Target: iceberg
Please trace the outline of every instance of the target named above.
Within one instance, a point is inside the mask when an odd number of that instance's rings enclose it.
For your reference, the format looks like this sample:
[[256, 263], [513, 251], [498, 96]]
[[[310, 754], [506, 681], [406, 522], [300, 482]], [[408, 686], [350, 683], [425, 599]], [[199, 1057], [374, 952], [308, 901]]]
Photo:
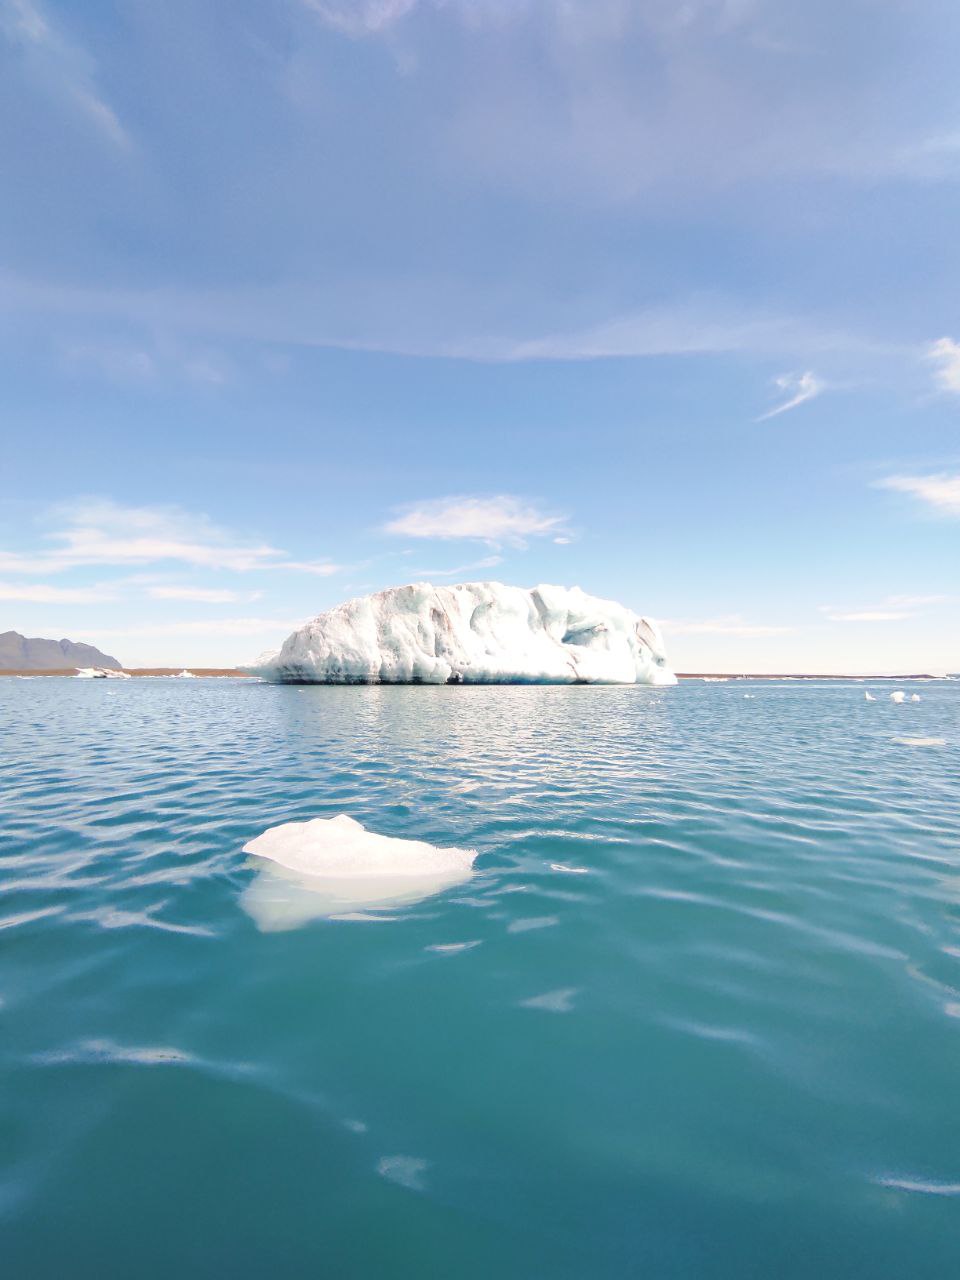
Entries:
[[241, 903], [263, 932], [294, 928], [312, 919], [354, 916], [359, 912], [413, 903], [471, 879], [476, 851], [451, 847], [441, 848], [422, 841], [388, 837], [366, 830], [361, 823], [342, 813], [333, 818], [286, 823], [270, 828], [243, 846], [243, 851], [261, 860], [260, 873], [242, 894]]
[[374, 684], [379, 683], [468, 684], [528, 683], [557, 684], [580, 683], [674, 685], [677, 678], [668, 665], [658, 625], [616, 603], [592, 597], [578, 588], [541, 585], [530, 590], [491, 582], [436, 587], [428, 583], [410, 584], [346, 602], [316, 617], [291, 635], [276, 654], [266, 654], [246, 670], [274, 683]]

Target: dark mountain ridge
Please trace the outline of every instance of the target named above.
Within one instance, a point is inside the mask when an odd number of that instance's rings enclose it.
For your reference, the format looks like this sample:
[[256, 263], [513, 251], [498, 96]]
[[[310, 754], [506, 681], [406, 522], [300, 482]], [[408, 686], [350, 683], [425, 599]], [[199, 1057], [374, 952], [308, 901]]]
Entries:
[[78, 667], [96, 667], [120, 669], [121, 665], [117, 659], [102, 652], [94, 646], [65, 639], [57, 640], [26, 637], [14, 631], [0, 632], [0, 670], [51, 670]]

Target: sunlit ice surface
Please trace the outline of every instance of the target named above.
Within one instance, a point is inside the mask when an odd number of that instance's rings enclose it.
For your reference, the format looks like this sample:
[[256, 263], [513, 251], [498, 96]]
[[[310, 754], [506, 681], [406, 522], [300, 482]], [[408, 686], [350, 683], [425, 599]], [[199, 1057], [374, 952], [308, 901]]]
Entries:
[[242, 894], [242, 905], [264, 931], [296, 927], [312, 919], [350, 915], [417, 902], [471, 878], [475, 852], [451, 848], [439, 848], [422, 841], [394, 839], [368, 831], [348, 815], [341, 814], [332, 818], [284, 824], [271, 828], [244, 846], [244, 852], [254, 856], [261, 872]]
[[[947, 1278], [960, 1255], [960, 1056], [960, 683], [898, 683], [923, 700], [894, 704], [884, 683], [683, 683], [678, 687], [293, 687], [230, 680], [0, 680], [3, 768], [0, 778], [0, 1235], [5, 1276], [286, 1276], [653, 1277]], [[243, 850], [269, 829], [346, 814], [376, 836], [477, 853], [468, 878], [413, 901], [321, 911], [265, 932], [244, 908], [269, 863]]]

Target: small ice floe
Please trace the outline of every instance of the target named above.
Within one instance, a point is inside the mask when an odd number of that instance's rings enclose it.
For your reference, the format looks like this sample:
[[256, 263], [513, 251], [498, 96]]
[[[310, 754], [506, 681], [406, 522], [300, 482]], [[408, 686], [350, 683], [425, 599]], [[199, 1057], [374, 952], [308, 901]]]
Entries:
[[58, 1065], [92, 1063], [121, 1063], [146, 1066], [173, 1064], [190, 1064], [196, 1061], [190, 1054], [174, 1047], [160, 1046], [123, 1046], [109, 1040], [90, 1039], [81, 1041], [73, 1047], [41, 1053], [34, 1056], [33, 1061], [43, 1065]]
[[942, 738], [932, 737], [897, 737], [892, 740], [897, 744], [915, 747], [937, 747], [946, 745], [946, 740]]
[[914, 692], [911, 696], [910, 701], [916, 703], [921, 701], [920, 695]]
[[556, 863], [551, 863], [549, 868], [553, 871], [563, 873], [580, 875], [589, 873], [589, 868], [572, 866], [566, 864]]
[[874, 1179], [879, 1185], [892, 1189], [919, 1194], [939, 1196], [960, 1196], [960, 1182], [949, 1182], [912, 1178], [903, 1178], [891, 1176], [883, 1176]]
[[520, 933], [558, 925], [559, 919], [555, 916], [520, 918], [513, 921], [507, 926], [507, 933]]
[[481, 945], [481, 940], [472, 940], [464, 942], [439, 944], [432, 944], [425, 947], [425, 951], [446, 955], [457, 954], [474, 948]]
[[196, 678], [194, 673], [186, 669], [183, 669], [178, 673], [177, 678]]
[[419, 1192], [425, 1190], [424, 1175], [429, 1166], [429, 1162], [423, 1159], [401, 1155], [381, 1157], [377, 1164], [377, 1173], [386, 1179], [408, 1190]]
[[876, 701], [875, 697], [869, 691], [865, 691], [864, 696], [865, 701]]
[[904, 691], [900, 690], [897, 690], [890, 693], [890, 700], [895, 703], [899, 704], [904, 702], [906, 695]]
[[269, 829], [243, 846], [243, 851], [261, 860], [259, 874], [243, 892], [240, 902], [262, 931], [292, 929], [313, 919], [343, 917], [370, 909], [412, 904], [471, 878], [476, 851], [451, 847], [441, 848], [422, 841], [386, 837], [366, 830], [360, 823], [342, 813], [333, 818], [282, 824]]
[[567, 1013], [573, 1009], [573, 999], [579, 992], [580, 988], [574, 987], [550, 991], [519, 1002], [521, 1008], [536, 1009], [558, 1013]]
[[97, 668], [82, 668], [77, 670], [74, 678], [91, 679], [131, 679], [130, 675], [126, 672], [120, 670], [109, 668]]

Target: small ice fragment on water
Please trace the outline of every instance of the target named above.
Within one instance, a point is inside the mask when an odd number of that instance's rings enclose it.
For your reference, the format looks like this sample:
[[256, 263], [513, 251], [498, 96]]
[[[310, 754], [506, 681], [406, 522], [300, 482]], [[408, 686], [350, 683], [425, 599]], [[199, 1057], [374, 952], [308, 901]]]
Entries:
[[122, 1063], [149, 1066], [167, 1064], [188, 1064], [194, 1061], [191, 1055], [174, 1047], [153, 1047], [121, 1046], [112, 1041], [92, 1039], [81, 1041], [73, 1048], [47, 1052], [35, 1056], [35, 1061], [48, 1065], [84, 1063]]
[[930, 737], [897, 737], [892, 740], [897, 744], [918, 747], [929, 747], [942, 746], [946, 745], [946, 740], [942, 738]]
[[928, 1180], [883, 1176], [874, 1180], [884, 1187], [916, 1193], [940, 1196], [955, 1196], [960, 1195], [960, 1183], [951, 1183]]
[[896, 703], [903, 703], [906, 695], [901, 689], [890, 693], [890, 700]]
[[429, 945], [424, 948], [427, 951], [442, 954], [456, 954], [476, 947], [482, 944], [479, 939], [465, 942], [442, 944], [435, 944]]
[[345, 1128], [354, 1133], [361, 1134], [366, 1133], [368, 1129], [368, 1125], [364, 1122], [356, 1119], [347, 1119], [343, 1122]]
[[864, 695], [865, 701], [876, 701], [875, 697], [869, 691], [865, 691]]
[[282, 824], [267, 830], [244, 846], [243, 851], [263, 860], [258, 877], [245, 889], [240, 902], [263, 931], [289, 929], [316, 918], [343, 917], [370, 909], [413, 903], [470, 879], [476, 851], [451, 847], [441, 848], [422, 841], [386, 837], [366, 830], [360, 823], [342, 813], [333, 818]]
[[534, 997], [529, 998], [520, 1002], [520, 1006], [524, 1008], [537, 1009], [559, 1013], [565, 1013], [571, 1011], [573, 1007], [573, 999], [578, 993], [580, 988], [575, 987], [550, 991]]
[[919, 694], [913, 693], [910, 699], [911, 702], [919, 702], [921, 699]]
[[589, 869], [584, 867], [574, 867], [566, 864], [554, 863], [550, 863], [550, 869], [557, 872], [572, 874], [588, 874]]
[[511, 933], [519, 933], [552, 926], [559, 923], [558, 917], [554, 916], [523, 918], [512, 921], [507, 927], [507, 931]]
[[404, 1188], [414, 1191], [424, 1191], [423, 1175], [429, 1166], [429, 1162], [423, 1159], [400, 1155], [381, 1157], [377, 1165], [378, 1174]]

